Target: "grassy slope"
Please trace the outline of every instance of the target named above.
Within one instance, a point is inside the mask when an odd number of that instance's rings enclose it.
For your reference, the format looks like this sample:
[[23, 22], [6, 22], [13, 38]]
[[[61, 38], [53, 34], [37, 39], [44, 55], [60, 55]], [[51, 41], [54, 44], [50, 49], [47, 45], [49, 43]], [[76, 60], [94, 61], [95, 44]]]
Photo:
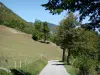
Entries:
[[21, 70], [24, 70], [22, 71], [27, 72], [31, 74], [32, 75], [39, 75], [39, 74], [43, 68], [44, 68], [47, 63], [47, 59], [46, 61], [43, 57], [42, 59], [40, 59], [28, 65], [21, 68]]
[[7, 25], [5, 26], [11, 27], [24, 32], [27, 33], [32, 33], [34, 28], [33, 25], [32, 25], [23, 19], [11, 10], [2, 3], [0, 1], [0, 24]]
[[7, 27], [3, 26], [0, 26], [0, 57], [1, 63], [0, 61], [0, 66], [7, 67], [14, 67], [15, 60], [17, 64], [17, 68], [19, 65], [20, 59], [24, 66], [25, 62], [25, 60], [27, 64], [32, 62], [36, 60], [35, 59], [39, 58], [41, 56], [47, 57], [48, 60], [53, 59], [59, 59], [61, 56], [61, 50], [57, 47], [51, 44], [45, 44], [33, 41], [31, 38], [31, 35], [27, 34], [21, 34], [17, 33], [19, 34], [12, 33], [11, 29]]

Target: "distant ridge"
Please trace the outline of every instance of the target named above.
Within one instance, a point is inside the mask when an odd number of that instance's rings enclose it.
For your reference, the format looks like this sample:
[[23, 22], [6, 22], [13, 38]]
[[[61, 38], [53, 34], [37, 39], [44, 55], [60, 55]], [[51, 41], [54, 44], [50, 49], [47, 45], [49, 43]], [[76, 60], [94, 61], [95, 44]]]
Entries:
[[[4, 4], [0, 2], [0, 25], [5, 25], [9, 27], [14, 28], [23, 32], [27, 33], [32, 34], [34, 29], [34, 23], [32, 22], [28, 22], [23, 19], [11, 10], [4, 5]], [[48, 25], [49, 25], [51, 31], [54, 32], [57, 26], [58, 25], [56, 25], [52, 23], [49, 23], [48, 21]]]
[[[57, 29], [56, 28], [58, 25], [51, 23], [48, 22], [48, 26], [49, 26], [51, 31], [53, 32]], [[34, 25], [34, 23], [32, 22], [28, 22], [32, 25]]]
[[16, 14], [11, 10], [4, 5], [4, 4], [0, 2], [0, 25], [5, 25], [9, 27], [14, 28], [18, 30], [22, 31], [26, 33], [32, 33], [33, 27], [31, 24], [26, 21]]

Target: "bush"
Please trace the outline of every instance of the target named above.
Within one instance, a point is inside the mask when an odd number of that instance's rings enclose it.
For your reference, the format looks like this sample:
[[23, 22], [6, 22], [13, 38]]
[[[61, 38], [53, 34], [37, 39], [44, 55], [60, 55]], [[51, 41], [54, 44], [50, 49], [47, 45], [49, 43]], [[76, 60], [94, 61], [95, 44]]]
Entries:
[[39, 34], [39, 32], [38, 31], [34, 31], [33, 36], [32, 34], [32, 39], [36, 41], [38, 41], [40, 39]]

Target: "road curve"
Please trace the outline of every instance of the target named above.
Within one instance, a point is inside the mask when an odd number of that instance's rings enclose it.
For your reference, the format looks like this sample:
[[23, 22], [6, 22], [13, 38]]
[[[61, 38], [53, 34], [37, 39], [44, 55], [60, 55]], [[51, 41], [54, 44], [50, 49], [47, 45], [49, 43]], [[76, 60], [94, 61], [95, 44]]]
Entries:
[[50, 60], [52, 61], [48, 61], [48, 63], [46, 67], [41, 71], [39, 75], [70, 75], [66, 70], [64, 67], [64, 65], [60, 62], [58, 61], [60, 60]]

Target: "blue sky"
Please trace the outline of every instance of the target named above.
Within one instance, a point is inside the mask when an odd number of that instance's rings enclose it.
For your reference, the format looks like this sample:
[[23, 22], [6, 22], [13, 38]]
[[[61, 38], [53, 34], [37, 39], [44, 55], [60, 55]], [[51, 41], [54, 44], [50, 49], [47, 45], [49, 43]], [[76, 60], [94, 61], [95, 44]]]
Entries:
[[[40, 6], [40, 5], [48, 2], [48, 0], [0, 0], [0, 2], [2, 2], [4, 4], [14, 12], [24, 19], [25, 20], [29, 22], [34, 22], [36, 18], [37, 19], [43, 21], [45, 21], [56, 24], [58, 25], [61, 20], [65, 17], [67, 13], [65, 12], [64, 12], [59, 15], [53, 15], [48, 12], [50, 11], [46, 11], [44, 7]], [[87, 20], [84, 20], [83, 23], [87, 22]]]

